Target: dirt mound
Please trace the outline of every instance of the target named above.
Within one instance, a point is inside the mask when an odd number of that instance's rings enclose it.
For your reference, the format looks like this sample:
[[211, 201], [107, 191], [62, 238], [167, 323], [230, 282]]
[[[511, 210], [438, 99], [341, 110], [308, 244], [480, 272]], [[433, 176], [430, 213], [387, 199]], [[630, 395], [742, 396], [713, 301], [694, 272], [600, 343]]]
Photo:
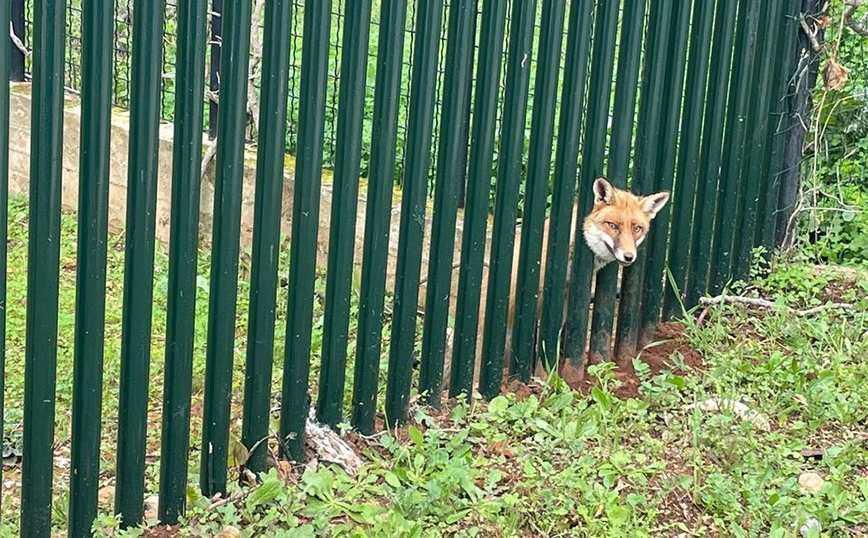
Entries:
[[[700, 352], [690, 347], [680, 324], [673, 322], [661, 324], [658, 328], [652, 343], [640, 352], [639, 359], [648, 365], [652, 376], [658, 374], [664, 370], [668, 370], [677, 375], [686, 375], [692, 372], [701, 371], [704, 367], [703, 357]], [[616, 368], [614, 372], [615, 378], [620, 382], [620, 386], [614, 389], [613, 393], [618, 397], [623, 399], [639, 397], [640, 380], [637, 376], [631, 362], [621, 367]], [[587, 394], [595, 384], [596, 379], [586, 372], [578, 372], [573, 369], [563, 369], [561, 375], [571, 388]], [[683, 358], [683, 363], [688, 367], [688, 371], [684, 371], [673, 366], [670, 362], [670, 357], [679, 352]]]

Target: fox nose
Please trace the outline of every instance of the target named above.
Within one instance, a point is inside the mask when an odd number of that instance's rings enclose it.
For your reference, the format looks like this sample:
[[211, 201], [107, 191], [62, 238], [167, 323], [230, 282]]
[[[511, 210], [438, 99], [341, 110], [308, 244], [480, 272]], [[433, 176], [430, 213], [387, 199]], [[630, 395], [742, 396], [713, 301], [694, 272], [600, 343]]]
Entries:
[[631, 253], [624, 253], [623, 256], [625, 262], [627, 263], [631, 263], [635, 260], [635, 255]]

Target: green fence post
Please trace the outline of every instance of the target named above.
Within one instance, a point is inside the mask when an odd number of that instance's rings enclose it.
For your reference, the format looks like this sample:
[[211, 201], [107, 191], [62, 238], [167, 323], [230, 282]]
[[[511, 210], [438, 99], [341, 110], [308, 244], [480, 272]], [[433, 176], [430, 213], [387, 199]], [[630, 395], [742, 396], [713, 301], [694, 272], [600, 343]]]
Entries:
[[130, 137], [125, 256], [119, 407], [118, 449], [116, 481], [115, 513], [121, 514], [124, 528], [136, 527], [143, 519], [143, 507], [150, 355], [155, 241], [157, 178], [159, 138], [159, 116], [162, 64], [162, 39], [165, 13], [163, 0], [139, 0], [134, 3], [133, 20], [133, 49], [130, 103]]
[[763, 189], [767, 187], [766, 177], [769, 171], [771, 147], [769, 137], [774, 132], [770, 127], [772, 119], [770, 115], [775, 92], [774, 77], [777, 65], [784, 63], [780, 55], [781, 49], [780, 30], [785, 23], [783, 19], [783, 0], [768, 0], [763, 6], [758, 27], [765, 29], [762, 34], [757, 46], [753, 92], [750, 129], [746, 139], [747, 162], [746, 167], [742, 172], [745, 176], [744, 183], [741, 226], [736, 236], [737, 248], [733, 271], [733, 278], [739, 280], [747, 278], [752, 261], [753, 249], [757, 244], [757, 223], [762, 213], [766, 194]]
[[[678, 0], [674, 5], [671, 35], [673, 39], [668, 49], [667, 72], [664, 93], [661, 129], [657, 135], [658, 167], [654, 191], [671, 190], [673, 185], [679, 126], [681, 117], [684, 80], [692, 5]], [[646, 271], [643, 282], [642, 310], [638, 346], [643, 347], [652, 341], [660, 315], [666, 264], [666, 247], [668, 239], [671, 205], [667, 204], [657, 215], [648, 237], [646, 251], [647, 260]]]
[[360, 0], [348, 3], [343, 37], [336, 156], [328, 260], [328, 277], [326, 291], [322, 365], [320, 377], [317, 410], [319, 420], [335, 428], [342, 420], [352, 282], [359, 184], [368, 46], [371, 20], [371, 0]]
[[170, 233], [166, 339], [160, 470], [159, 519], [164, 524], [176, 524], [185, 511], [189, 452], [190, 423], [197, 269], [199, 212], [204, 104], [202, 97], [204, 91], [207, 0], [190, 0], [179, 5], [174, 122], [173, 167]]
[[[0, 245], [6, 245], [8, 233], [8, 189], [9, 167], [9, 138], [10, 108], [9, 83], [0, 85]], [[0, 249], [0, 432], [5, 431], [3, 427], [5, 379], [5, 368], [6, 302], [7, 262], [7, 249]], [[8, 81], [11, 75], [10, 40], [0, 40], [0, 80]], [[11, 2], [1, 2], [0, 7], [0, 27], [6, 27], [10, 25], [11, 17]], [[2, 484], [2, 465], [0, 465], [0, 484]], [[0, 498], [0, 510], [2, 510], [2, 498]]]
[[398, 114], [400, 109], [400, 87], [406, 16], [407, 0], [383, 0], [381, 5], [372, 132], [379, 133], [372, 140], [369, 166], [358, 327], [357, 348], [354, 377], [352, 426], [364, 434], [373, 434], [375, 423], [376, 400], [379, 377], [386, 274], [388, 257], [391, 208], [397, 141]]
[[266, 468], [267, 443], [262, 441], [269, 435], [270, 425], [272, 376], [273, 370], [278, 266], [280, 257], [280, 223], [283, 193], [289, 68], [291, 35], [292, 0], [276, 0], [266, 4], [264, 24], [264, 42], [257, 155], [256, 180], [247, 343], [242, 434], [242, 442], [250, 451], [246, 466], [254, 472], [264, 472]]
[[416, 34], [409, 111], [409, 119], [404, 171], [393, 313], [386, 397], [386, 423], [391, 428], [407, 419], [416, 328], [423, 237], [425, 224], [426, 188], [430, 165], [436, 78], [443, 5], [439, 0], [420, 0], [416, 20]]
[[[645, 1], [628, 0], [625, 4], [618, 54], [618, 65], [608, 162], [608, 180], [617, 188], [626, 189], [629, 171], [636, 101], [639, 84], [639, 69], [645, 23]], [[612, 335], [615, 312], [615, 299], [619, 270], [618, 263], [613, 263], [598, 272], [595, 286], [593, 315], [591, 327], [590, 360], [594, 363], [609, 361], [612, 353]], [[608, 61], [613, 62], [614, 58], [609, 57]]]
[[[539, 40], [539, 57], [537, 61], [525, 196], [521, 230], [521, 239], [515, 301], [510, 368], [510, 374], [524, 382], [530, 382], [539, 309], [540, 277], [540, 267], [543, 244], [543, 225], [547, 207], [555, 117], [555, 103], [557, 94], [560, 59], [564, 33], [566, 2], [562, 0], [543, 0], [541, 26]], [[546, 358], [545, 366], [549, 371], [557, 365]]]
[[549, 226], [549, 240], [546, 253], [546, 271], [543, 290], [543, 300], [539, 334], [539, 346], [538, 353], [550, 366], [557, 363], [557, 358], [560, 353], [560, 344], [570, 251], [570, 236], [573, 229], [572, 212], [575, 196], [586, 85], [591, 42], [594, 3], [590, 0], [576, 0], [571, 3], [565, 57], [565, 63], [557, 146], [555, 157], [553, 186]]
[[497, 165], [496, 200], [485, 313], [483, 351], [479, 388], [483, 398], [492, 399], [500, 392], [507, 335], [506, 330], [510, 295], [513, 287], [512, 268], [517, 207], [525, 138], [525, 132], [536, 4], [536, 0], [515, 0], [513, 4], [512, 21], [510, 32], [500, 146]]
[[419, 390], [424, 402], [430, 405], [439, 405], [442, 389], [447, 327], [450, 302], [459, 190], [464, 181], [468, 140], [467, 113], [471, 94], [466, 90], [473, 79], [473, 52], [477, 7], [477, 0], [454, 0], [450, 7], [446, 59], [446, 71], [444, 76], [442, 106], [431, 244], [429, 262]]
[[714, 218], [718, 197], [718, 185], [726, 111], [726, 104], [730, 78], [736, 17], [738, 3], [733, 1], [718, 1], [714, 32], [710, 71], [706, 101], [706, 116], [703, 129], [698, 176], [699, 180], [696, 197], [696, 218], [693, 223], [693, 234], [690, 261], [690, 276], [688, 280], [687, 305], [695, 305], [707, 290], [714, 228]]
[[72, 435], [68, 533], [70, 537], [90, 537], [91, 527], [97, 515], [99, 480], [101, 417], [103, 374], [108, 213], [111, 82], [111, 52], [113, 31], [114, 3], [97, 0], [85, 0], [82, 5], [82, 110], [87, 111], [81, 121], [76, 307], [76, 317], [72, 409]]
[[784, 162], [787, 134], [792, 127], [794, 119], [791, 114], [790, 107], [791, 99], [790, 92], [793, 88], [791, 81], [797, 60], [796, 53], [798, 43], [797, 36], [799, 3], [795, 1], [786, 1], [782, 24], [784, 24], [780, 60], [777, 64], [773, 92], [774, 105], [772, 109], [772, 118], [774, 129], [770, 130], [771, 146], [770, 164], [766, 180], [765, 199], [762, 214], [762, 222], [757, 231], [757, 243], [765, 247], [769, 253], [774, 248], [777, 231], [777, 223], [780, 210], [779, 199]]
[[582, 151], [582, 164], [579, 177], [578, 219], [574, 224], [576, 241], [574, 248], [570, 281], [569, 314], [567, 318], [565, 341], [565, 359], [579, 369], [583, 364], [588, 323], [591, 282], [593, 278], [593, 257], [583, 240], [582, 221], [593, 205], [592, 184], [595, 178], [603, 173], [605, 155], [615, 51], [619, 13], [621, 2], [617, 0], [597, 3], [594, 39], [585, 130], [585, 139]]
[[200, 468], [200, 487], [203, 494], [209, 497], [226, 491], [233, 362], [234, 356], [239, 244], [244, 158], [245, 131], [247, 124], [247, 97], [250, 35], [251, 29], [251, 0], [226, 0], [224, 12], [220, 93], [220, 105], [218, 112], [216, 166], [214, 177], [214, 210], [208, 320], [201, 461]]
[[683, 120], [679, 145], [677, 174], [672, 202], [674, 217], [669, 247], [669, 266], [673, 279], [678, 287], [677, 291], [666, 278], [663, 311], [663, 319], [671, 319], [681, 314], [683, 305], [688, 308], [693, 305], [686, 303], [686, 294], [692, 268], [689, 264], [691, 240], [695, 226], [694, 211], [698, 174], [704, 108], [708, 76], [709, 59], [712, 41], [712, 24], [714, 17], [715, 0], [703, 0], [696, 2], [694, 9], [689, 56], [687, 84], [685, 91]]
[[769, 129], [769, 105], [771, 101], [772, 81], [775, 63], [781, 63], [778, 34], [783, 22], [779, 20], [781, 14], [782, 0], [770, 0], [762, 4], [758, 26], [764, 29], [757, 38], [750, 109], [746, 123], [745, 148], [745, 158], [740, 176], [742, 188], [739, 194], [741, 201], [739, 205], [738, 230], [735, 235], [732, 280], [742, 280], [748, 276], [755, 246], [756, 226], [760, 209], [760, 196], [764, 195], [762, 189], [765, 184], [765, 173], [768, 173], [768, 155], [771, 149], [767, 146]]
[[57, 340], [60, 227], [64, 90], [65, 1], [61, 0], [37, 0], [34, 5], [33, 100], [31, 119], [31, 144], [26, 325], [23, 450], [26, 455], [22, 463], [21, 516], [21, 536], [25, 538], [48, 538], [51, 532], [51, 519]]
[[[660, 104], [664, 98], [667, 65], [666, 56], [671, 39], [670, 31], [672, 12], [671, 0], [651, 0], [648, 34], [646, 38], [644, 67], [642, 78], [631, 189], [639, 195], [647, 193], [653, 187], [658, 168], [657, 137], [662, 119], [662, 108]], [[618, 322], [616, 334], [615, 355], [618, 361], [625, 361], [635, 357], [637, 350], [641, 309], [641, 297], [648, 257], [647, 250], [639, 255], [633, 265], [623, 270], [618, 311]]]
[[456, 323], [451, 368], [450, 397], [471, 393], [477, 349], [477, 343], [488, 212], [495, 138], [495, 130], [506, 20], [507, 0], [486, 0], [483, 4], [479, 51], [477, 63], [476, 86], [467, 183], [467, 197], [464, 209], [464, 222], [456, 306]]
[[735, 47], [735, 56], [732, 71], [739, 76], [733, 76], [729, 96], [726, 124], [726, 134], [721, 165], [721, 179], [718, 191], [720, 200], [717, 205], [712, 253], [709, 292], [715, 295], [719, 294], [730, 280], [734, 250], [738, 216], [742, 183], [739, 179], [745, 158], [744, 146], [746, 137], [746, 122], [748, 121], [750, 89], [753, 83], [753, 67], [755, 43], [758, 29], [758, 12], [762, 6], [749, 0], [739, 0], [739, 6], [737, 39]]
[[283, 455], [295, 461], [302, 461], [304, 454], [304, 426], [310, 409], [309, 378], [316, 258], [318, 239], [325, 108], [331, 14], [332, 0], [306, 0], [304, 7], [304, 38], [303, 42], [298, 147], [293, 203], [290, 255], [288, 313], [280, 422]]

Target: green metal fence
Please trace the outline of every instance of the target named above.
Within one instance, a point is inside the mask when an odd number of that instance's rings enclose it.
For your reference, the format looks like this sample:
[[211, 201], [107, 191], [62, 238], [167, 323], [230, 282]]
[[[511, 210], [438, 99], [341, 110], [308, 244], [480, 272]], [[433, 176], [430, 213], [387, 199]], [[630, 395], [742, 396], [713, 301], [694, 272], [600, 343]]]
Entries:
[[[653, 339], [655, 326], [747, 274], [754, 246], [774, 246], [783, 136], [793, 121], [788, 96], [796, 54], [797, 0], [540, 0], [357, 0], [266, 0], [264, 15], [256, 156], [256, 198], [248, 304], [239, 312], [239, 245], [253, 0], [223, 0], [213, 233], [211, 245], [201, 438], [191, 438], [195, 337], [202, 140], [206, 111], [207, 0], [180, 1], [175, 9], [174, 143], [165, 348], [158, 485], [145, 481], [151, 393], [157, 170], [166, 5], [163, 0], [134, 0], [131, 11], [130, 138], [116, 462], [114, 468], [100, 469], [100, 448], [107, 420], [102, 414], [110, 135], [115, 3], [81, 0], [80, 27], [70, 28], [65, 0], [33, 0], [32, 111], [24, 398], [0, 403], [24, 409], [19, 532], [27, 538], [51, 534], [56, 400], [61, 165], [68, 31], [80, 34], [81, 133], [68, 535], [88, 537], [96, 514], [100, 472], [115, 474], [115, 510], [129, 527], [142, 521], [145, 491], [159, 491], [159, 519], [174, 524], [184, 512], [192, 455], [198, 450], [199, 489], [208, 496], [227, 492], [234, 370], [244, 369], [241, 441], [252, 452], [246, 466], [263, 471], [269, 443], [293, 461], [304, 459], [304, 429], [312, 405], [318, 420], [334, 428], [346, 419], [362, 434], [406, 422], [411, 401], [440, 405], [445, 358], [451, 355], [450, 393], [494, 397], [507, 374], [528, 382], [536, 360], [582, 368], [587, 360], [627, 360]], [[591, 254], [581, 239], [581, 219], [592, 207], [591, 183], [604, 173], [615, 186], [641, 193], [671, 189], [674, 199], [657, 217], [635, 264], [621, 271], [614, 263], [594, 275]], [[294, 178], [285, 321], [278, 318], [281, 202], [295, 33], [288, 31], [300, 10], [303, 15]], [[319, 213], [329, 106], [335, 106], [333, 195], [322, 326], [315, 326]], [[0, 239], [5, 243], [8, 197], [9, 87], [0, 90]], [[395, 288], [386, 288], [393, 181], [399, 150], [403, 156]], [[366, 214], [361, 275], [357, 284], [352, 271], [361, 174], [366, 177]], [[421, 272], [431, 170], [434, 188], [428, 275]], [[246, 361], [236, 361], [236, 317], [247, 314]], [[336, 8], [341, 20], [340, 72], [330, 70]], [[484, 271], [491, 188], [496, 192], [487, 279]], [[0, 78], [10, 76], [10, 42], [0, 39]], [[6, 303], [5, 277], [0, 286], [0, 337], [5, 330]], [[369, 47], [376, 41], [374, 87], [368, 89]], [[363, 167], [365, 123], [371, 128], [369, 164]], [[0, 27], [9, 26], [10, 2], [1, 2]], [[412, 36], [412, 69], [404, 68], [407, 36]], [[462, 234], [457, 234], [459, 200], [466, 195]], [[455, 261], [458, 273], [456, 306], [450, 310]], [[280, 391], [271, 383], [274, 366], [282, 366]], [[329, 105], [329, 84], [337, 85], [336, 105]], [[398, 134], [406, 105], [406, 141]], [[542, 241], [545, 219], [551, 219], [547, 245]], [[508, 324], [509, 303], [515, 302], [515, 323]], [[559, 317], [568, 291], [567, 323]], [[572, 204], [578, 204], [580, 220], [572, 222]], [[517, 215], [521, 214], [521, 241], [516, 241]], [[285, 355], [275, 356], [281, 338]]]

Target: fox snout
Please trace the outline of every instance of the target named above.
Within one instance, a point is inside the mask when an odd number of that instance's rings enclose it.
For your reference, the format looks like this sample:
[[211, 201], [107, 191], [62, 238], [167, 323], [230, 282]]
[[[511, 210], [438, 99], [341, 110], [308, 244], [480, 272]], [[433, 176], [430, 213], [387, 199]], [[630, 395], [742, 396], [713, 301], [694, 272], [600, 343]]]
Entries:
[[636, 256], [635, 252], [628, 252], [622, 251], [620, 252], [616, 250], [615, 255], [617, 261], [623, 266], [628, 266], [632, 264], [635, 260]]

